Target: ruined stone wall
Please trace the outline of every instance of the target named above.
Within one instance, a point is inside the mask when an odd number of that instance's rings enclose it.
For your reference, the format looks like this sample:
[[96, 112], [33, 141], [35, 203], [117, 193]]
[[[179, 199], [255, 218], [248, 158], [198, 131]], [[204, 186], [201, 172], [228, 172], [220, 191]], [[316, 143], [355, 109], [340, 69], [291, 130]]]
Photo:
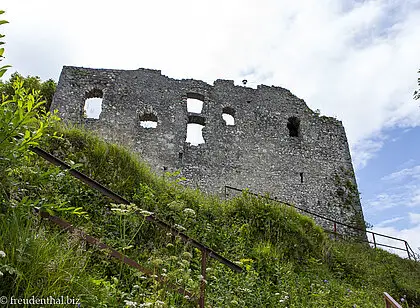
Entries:
[[[360, 227], [364, 226], [363, 217], [345, 131], [341, 122], [333, 118], [320, 116], [308, 108], [304, 101], [298, 98], [286, 89], [261, 85], [256, 89], [235, 85], [231, 80], [216, 80], [213, 86], [201, 81], [191, 79], [179, 80], [168, 78], [156, 70], [142, 69], [130, 71], [124, 70], [92, 69], [75, 67], [63, 67], [51, 109], [57, 109], [63, 120], [83, 124], [88, 128], [97, 131], [106, 139], [123, 143], [139, 153], [157, 171], [171, 171], [180, 170], [189, 185], [210, 193], [223, 194], [225, 185], [241, 188], [249, 188], [252, 192], [268, 193], [272, 196], [337, 220]], [[86, 97], [103, 95], [102, 112], [97, 120], [84, 118], [83, 108]], [[194, 146], [186, 142], [187, 123], [205, 124], [202, 132], [206, 143]], [[201, 114], [187, 113], [187, 97], [203, 99], [204, 103]], [[145, 128], [140, 125], [140, 118], [157, 119], [157, 128]], [[223, 109], [234, 116], [235, 125], [229, 127], [222, 118]]]

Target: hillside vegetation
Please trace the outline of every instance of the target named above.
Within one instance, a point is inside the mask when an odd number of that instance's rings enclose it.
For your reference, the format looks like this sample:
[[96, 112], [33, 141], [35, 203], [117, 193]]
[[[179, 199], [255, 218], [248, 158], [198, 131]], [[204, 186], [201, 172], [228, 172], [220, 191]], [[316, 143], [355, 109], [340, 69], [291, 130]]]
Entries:
[[[188, 290], [195, 298], [199, 295], [201, 255], [198, 250], [145, 219], [150, 212], [241, 266], [245, 270], [238, 274], [216, 260], [210, 259], [207, 268], [206, 307], [384, 307], [382, 294], [385, 290], [395, 298], [402, 299], [404, 307], [420, 307], [420, 267], [418, 263], [360, 244], [333, 241], [309, 218], [301, 215], [291, 208], [245, 193], [231, 200], [222, 200], [182, 186], [183, 179], [177, 174], [154, 175], [141, 159], [120, 146], [110, 144], [83, 130], [60, 125], [56, 116], [36, 110], [42, 106], [37, 93], [28, 93], [17, 79], [14, 84], [15, 95], [0, 105], [0, 296], [19, 298], [42, 298], [66, 296], [80, 300], [80, 307], [195, 307], [196, 303], [177, 293], [166, 283], [162, 283], [108, 256], [107, 252], [82, 242], [77, 235], [67, 233], [36, 215], [33, 209], [38, 208], [65, 219], [163, 277], [165, 281]], [[29, 151], [28, 147], [38, 145], [67, 162], [74, 168], [85, 173], [132, 202], [130, 206], [111, 203], [109, 199], [92, 190], [65, 171], [55, 167]]]

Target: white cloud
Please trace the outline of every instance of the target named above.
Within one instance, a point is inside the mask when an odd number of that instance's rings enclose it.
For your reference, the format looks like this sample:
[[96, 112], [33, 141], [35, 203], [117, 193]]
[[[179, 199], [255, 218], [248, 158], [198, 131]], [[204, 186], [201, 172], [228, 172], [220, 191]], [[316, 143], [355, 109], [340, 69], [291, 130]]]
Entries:
[[420, 30], [420, 0], [391, 1], [383, 0], [357, 2], [329, 0], [280, 1], [268, 0], [263, 3], [254, 0], [214, 1], [124, 1], [117, 4], [113, 1], [80, 1], [65, 2], [4, 0], [3, 5], [7, 12], [6, 17], [12, 24], [5, 26], [7, 37], [7, 55], [14, 68], [23, 73], [57, 78], [62, 65], [131, 69], [142, 67], [161, 69], [164, 74], [176, 78], [196, 78], [210, 82], [218, 78], [235, 79], [238, 84], [245, 77], [251, 86], [261, 83], [283, 86], [305, 99], [310, 107], [321, 110], [324, 114], [338, 117], [345, 125], [355, 164], [358, 169], [363, 168], [385, 142], [377, 137], [386, 127], [412, 127], [420, 124], [420, 111], [416, 103], [412, 101], [412, 94], [416, 86], [419, 53], [418, 34]]
[[419, 224], [420, 226], [420, 213], [411, 213], [410, 211], [409, 216], [410, 222], [413, 224]]
[[406, 210], [406, 207], [420, 207], [420, 183], [415, 184], [411, 184], [395, 185], [389, 188], [384, 189], [384, 190], [373, 197], [369, 199], [364, 202], [364, 208], [367, 213], [372, 213], [377, 211], [381, 211], [392, 208], [398, 208], [400, 212]]
[[366, 166], [369, 160], [373, 158], [376, 154], [382, 147], [386, 139], [386, 137], [382, 135], [378, 134], [375, 138], [368, 137], [356, 143], [350, 148], [352, 155], [355, 170], [359, 170]]
[[376, 224], [376, 227], [383, 227], [387, 225], [392, 224], [396, 222], [400, 221], [404, 219], [404, 217], [395, 217], [390, 219], [389, 219], [379, 222], [381, 223]]
[[[405, 168], [395, 172], [386, 175], [381, 178], [382, 191], [364, 202], [364, 208], [367, 213], [373, 213], [377, 211], [381, 211], [392, 208], [398, 209], [400, 212], [408, 209], [406, 208], [420, 207], [420, 165], [416, 165], [409, 168]], [[408, 161], [402, 165], [413, 164], [412, 160]]]
[[399, 208], [403, 207], [407, 204], [407, 200], [404, 193], [398, 192], [382, 192], [375, 196], [374, 198], [366, 200], [365, 204], [365, 208], [366, 212], [373, 211], [382, 211], [391, 208]]
[[420, 165], [418, 165], [410, 168], [406, 168], [396, 172], [390, 174], [383, 177], [382, 178], [381, 180], [390, 181], [399, 181], [397, 182], [406, 181], [420, 180]]

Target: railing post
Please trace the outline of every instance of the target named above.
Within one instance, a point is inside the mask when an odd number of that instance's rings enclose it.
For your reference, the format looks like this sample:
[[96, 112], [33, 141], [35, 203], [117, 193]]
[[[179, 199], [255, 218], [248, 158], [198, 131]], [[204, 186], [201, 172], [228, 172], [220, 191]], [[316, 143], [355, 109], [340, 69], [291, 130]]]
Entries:
[[206, 280], [206, 276], [207, 258], [207, 254], [208, 254], [207, 250], [203, 249], [202, 252], [201, 272], [201, 278], [200, 293], [199, 306], [200, 308], [204, 308], [205, 306], [205, 290], [207, 281]]
[[374, 248], [377, 248], [375, 237], [375, 233], [372, 233], [374, 245]]
[[404, 240], [405, 245], [409, 260], [410, 259], [411, 261], [411, 255], [409, 250], [407, 241]]
[[334, 235], [335, 241], [337, 238], [337, 228], [335, 220], [334, 222]]

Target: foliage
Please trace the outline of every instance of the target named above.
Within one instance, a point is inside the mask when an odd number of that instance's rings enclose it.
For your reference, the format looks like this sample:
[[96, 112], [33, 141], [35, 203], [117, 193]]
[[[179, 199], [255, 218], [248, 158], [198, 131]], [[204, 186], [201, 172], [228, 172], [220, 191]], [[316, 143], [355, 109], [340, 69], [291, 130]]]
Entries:
[[[47, 112], [50, 108], [52, 101], [56, 88], [56, 84], [54, 80], [50, 79], [46, 81], [42, 82], [39, 76], [27, 76], [26, 78], [19, 74], [20, 73], [14, 72], [11, 76], [8, 81], [4, 82], [0, 80], [0, 94], [4, 97], [9, 97], [13, 96], [15, 92], [14, 85], [17, 80], [23, 81], [23, 87], [26, 89], [27, 93], [32, 93], [37, 92], [41, 99], [45, 101], [44, 107]], [[6, 99], [2, 99], [3, 102]]]
[[[0, 66], [0, 79], [6, 72], [8, 67], [9, 69], [10, 65], [2, 65], [4, 66]], [[4, 58], [4, 53], [5, 49], [2, 47], [0, 47], [0, 63]], [[0, 33], [0, 46], [4, 45], [6, 43], [1, 40], [5, 35]], [[0, 18], [0, 25], [2, 25], [8, 23], [6, 20], [1, 20]], [[4, 14], [5, 12], [6, 11], [0, 10], [0, 15]]]

